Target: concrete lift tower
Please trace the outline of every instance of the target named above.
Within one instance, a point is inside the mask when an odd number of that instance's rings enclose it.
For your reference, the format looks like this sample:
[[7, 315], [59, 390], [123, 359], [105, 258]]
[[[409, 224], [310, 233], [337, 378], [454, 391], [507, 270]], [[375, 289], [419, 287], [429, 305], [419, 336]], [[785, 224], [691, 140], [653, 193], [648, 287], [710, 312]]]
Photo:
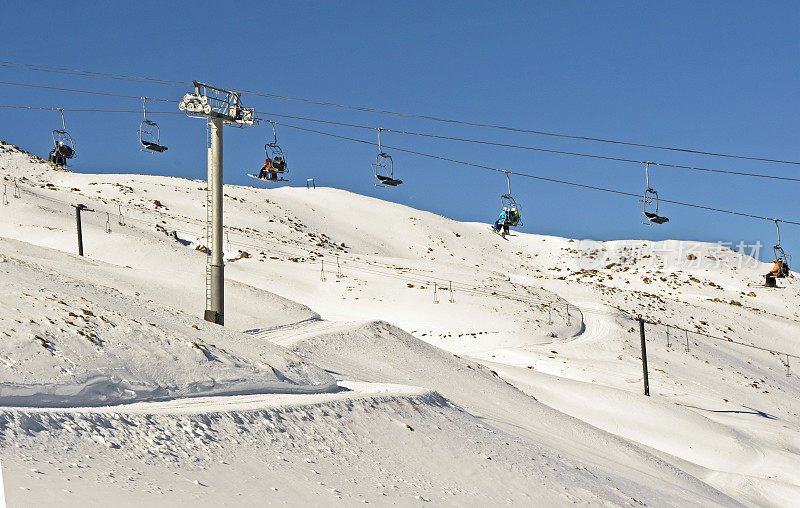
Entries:
[[179, 104], [179, 109], [191, 117], [206, 119], [207, 123], [208, 176], [206, 205], [207, 213], [206, 236], [207, 259], [206, 280], [206, 307], [204, 320], [224, 326], [224, 270], [223, 245], [223, 124], [241, 128], [257, 123], [254, 109], [242, 107], [240, 100], [240, 93], [193, 81], [195, 92], [186, 94]]

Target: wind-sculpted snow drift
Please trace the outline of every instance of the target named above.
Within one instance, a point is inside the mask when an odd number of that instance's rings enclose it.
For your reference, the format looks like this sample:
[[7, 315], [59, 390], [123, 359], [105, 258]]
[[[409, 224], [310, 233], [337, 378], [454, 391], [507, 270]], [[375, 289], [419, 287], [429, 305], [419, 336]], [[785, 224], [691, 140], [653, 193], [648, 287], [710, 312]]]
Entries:
[[249, 336], [208, 324], [198, 319], [107, 287], [98, 287], [83, 281], [69, 279], [18, 259], [10, 258], [0, 252], [0, 326], [5, 339], [0, 358], [6, 368], [0, 369], [0, 406], [85, 406], [208, 395], [264, 393], [314, 393], [335, 390], [335, 381], [327, 374], [279, 347], [259, 344], [269, 350], [269, 363], [251, 358], [237, 350], [246, 349]]

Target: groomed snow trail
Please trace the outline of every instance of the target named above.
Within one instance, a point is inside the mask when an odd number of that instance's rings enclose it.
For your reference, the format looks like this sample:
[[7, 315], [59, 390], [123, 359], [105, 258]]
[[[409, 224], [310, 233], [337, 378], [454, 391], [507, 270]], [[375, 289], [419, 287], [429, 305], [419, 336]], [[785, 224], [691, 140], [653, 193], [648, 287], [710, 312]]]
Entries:
[[[640, 493], [635, 496], [639, 501], [649, 496], [643, 492], [653, 488], [661, 491], [656, 496], [686, 495], [677, 492], [694, 492], [688, 499], [694, 499], [694, 495], [716, 499], [715, 503], [726, 504], [732, 502], [679, 470], [621, 439], [557, 412], [527, 396], [478, 363], [457, 357], [422, 341], [384, 322], [364, 322], [331, 327], [327, 333], [294, 333], [291, 338], [284, 340], [279, 336], [273, 336], [280, 344], [289, 347], [297, 354], [342, 379], [357, 379], [381, 383], [411, 383], [433, 389], [492, 427], [520, 436], [531, 446], [543, 453], [545, 449], [556, 447], [564, 460], [592, 464], [605, 470], [607, 475], [612, 475], [614, 485], [635, 484], [642, 473], [660, 477], [663, 483], [657, 487], [640, 485], [632, 487]], [[614, 473], [608, 471], [613, 463]], [[598, 448], [598, 443], [602, 443], [602, 452]]]

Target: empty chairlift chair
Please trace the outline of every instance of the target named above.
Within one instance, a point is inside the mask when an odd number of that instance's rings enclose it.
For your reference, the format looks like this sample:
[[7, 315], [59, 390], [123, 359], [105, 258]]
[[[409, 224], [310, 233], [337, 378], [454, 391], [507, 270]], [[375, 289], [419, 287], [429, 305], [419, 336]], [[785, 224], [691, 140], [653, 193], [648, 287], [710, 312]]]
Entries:
[[138, 134], [140, 143], [143, 148], [142, 151], [152, 153], [156, 152], [161, 153], [167, 150], [168, 148], [160, 144], [160, 129], [156, 122], [148, 120], [146, 116], [146, 103], [147, 97], [143, 97], [143, 114], [144, 118], [140, 125]]
[[393, 173], [393, 158], [382, 150], [381, 139], [381, 133], [382, 129], [378, 127], [378, 153], [373, 167], [375, 176], [378, 182], [375, 186], [391, 187], [395, 187], [403, 183], [402, 180], [395, 179]]
[[643, 215], [642, 219], [642, 223], [646, 225], [659, 224], [663, 224], [669, 221], [667, 217], [659, 215], [659, 200], [658, 193], [650, 186], [649, 179], [649, 163], [646, 163], [646, 189], [643, 196], [642, 203], [643, 208], [642, 211]]

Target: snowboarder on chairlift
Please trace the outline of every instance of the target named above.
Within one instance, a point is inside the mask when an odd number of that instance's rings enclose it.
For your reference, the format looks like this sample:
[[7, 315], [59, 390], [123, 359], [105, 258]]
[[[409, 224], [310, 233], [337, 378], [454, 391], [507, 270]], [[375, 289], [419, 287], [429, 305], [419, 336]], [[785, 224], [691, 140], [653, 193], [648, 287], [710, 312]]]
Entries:
[[58, 141], [56, 145], [50, 153], [48, 157], [48, 160], [58, 166], [62, 167], [66, 166], [66, 159], [72, 157], [73, 153], [71, 147], [64, 145], [62, 141]]
[[269, 157], [267, 157], [265, 162], [259, 173], [258, 178], [265, 180], [273, 180], [277, 178], [277, 175], [272, 171], [273, 167], [272, 159]]
[[66, 145], [61, 141], [59, 141], [58, 151], [60, 155], [61, 155], [66, 158], [70, 158], [75, 154], [70, 146]]
[[286, 169], [286, 163], [281, 156], [276, 156], [273, 161], [272, 167], [277, 171], [284, 172]]

